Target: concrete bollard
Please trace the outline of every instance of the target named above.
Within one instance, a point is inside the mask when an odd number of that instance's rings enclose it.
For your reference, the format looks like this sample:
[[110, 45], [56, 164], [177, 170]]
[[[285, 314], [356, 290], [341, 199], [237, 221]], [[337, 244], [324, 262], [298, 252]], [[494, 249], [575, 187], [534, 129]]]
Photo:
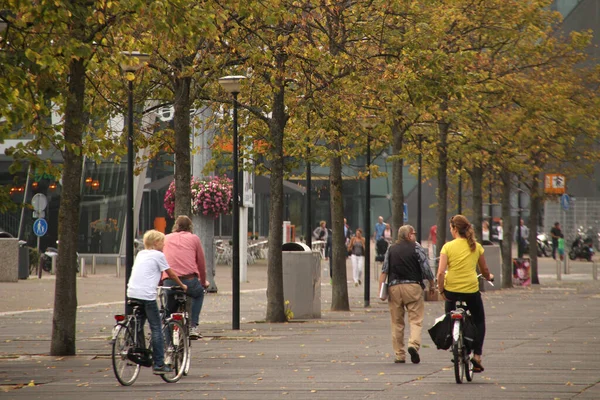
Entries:
[[556, 267], [557, 281], [563, 280], [562, 279], [562, 268], [560, 259], [556, 259]]
[[116, 275], [118, 279], [120, 276], [121, 261], [121, 257], [119, 256], [117, 256], [116, 269]]
[[80, 263], [80, 277], [85, 277], [86, 275], [86, 262], [85, 258], [81, 257], [79, 261]]
[[598, 273], [597, 262], [595, 261], [593, 261], [592, 270], [592, 274], [593, 280], [598, 280]]
[[92, 274], [95, 275], [96, 273], [96, 254], [93, 254], [92, 257]]

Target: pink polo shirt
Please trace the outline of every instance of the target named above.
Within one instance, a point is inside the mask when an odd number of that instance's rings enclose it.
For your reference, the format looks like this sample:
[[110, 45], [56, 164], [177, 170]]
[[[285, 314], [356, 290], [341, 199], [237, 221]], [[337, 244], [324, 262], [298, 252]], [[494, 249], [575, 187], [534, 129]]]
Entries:
[[200, 283], [203, 284], [206, 280], [206, 269], [204, 251], [200, 240], [198, 236], [190, 232], [181, 231], [183, 232], [174, 232], [166, 235], [163, 252], [171, 269], [179, 276], [194, 274], [198, 275]]

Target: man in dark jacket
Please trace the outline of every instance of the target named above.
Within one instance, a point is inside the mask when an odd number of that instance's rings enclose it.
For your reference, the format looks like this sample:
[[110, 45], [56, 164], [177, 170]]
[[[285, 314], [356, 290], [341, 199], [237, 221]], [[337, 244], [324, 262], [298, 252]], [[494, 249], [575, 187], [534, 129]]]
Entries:
[[422, 325], [424, 314], [423, 280], [429, 280], [429, 289], [433, 295], [434, 286], [433, 281], [434, 277], [430, 268], [426, 251], [416, 240], [416, 233], [413, 227], [409, 225], [399, 227], [398, 236], [398, 241], [389, 247], [386, 253], [379, 281], [380, 287], [388, 279], [388, 301], [391, 317], [391, 324], [392, 340], [396, 363], [405, 363], [406, 351], [404, 345], [405, 311], [407, 312], [410, 326], [410, 334], [408, 344], [408, 353], [410, 354], [412, 363], [420, 363], [419, 352], [421, 341]]

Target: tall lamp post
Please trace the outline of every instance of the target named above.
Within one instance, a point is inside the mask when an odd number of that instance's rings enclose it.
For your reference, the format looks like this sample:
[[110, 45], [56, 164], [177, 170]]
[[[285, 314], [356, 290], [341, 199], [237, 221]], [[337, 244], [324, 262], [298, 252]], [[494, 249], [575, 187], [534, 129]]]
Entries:
[[370, 219], [371, 215], [371, 187], [370, 166], [371, 160], [370, 137], [370, 131], [375, 126], [376, 118], [375, 116], [369, 116], [366, 118], [360, 119], [360, 123], [367, 133], [367, 141], [365, 167], [366, 171], [365, 210], [364, 230], [365, 234], [365, 261], [364, 270], [365, 274], [364, 297], [364, 307], [370, 307], [370, 249], [371, 223]]
[[419, 132], [418, 141], [419, 152], [418, 157], [418, 170], [417, 203], [417, 236], [416, 238], [417, 242], [421, 243], [422, 225], [422, 143], [423, 137]]
[[232, 308], [232, 330], [240, 330], [240, 239], [239, 224], [240, 220], [239, 199], [239, 185], [241, 184], [239, 174], [238, 130], [237, 113], [238, 104], [237, 97], [240, 91], [241, 81], [247, 77], [244, 76], [227, 76], [219, 78], [218, 81], [225, 91], [233, 95], [233, 212], [232, 243], [233, 241], [232, 266], [232, 297], [233, 301]]
[[[128, 120], [127, 149], [127, 170], [126, 203], [126, 240], [125, 244], [126, 248], [126, 272], [125, 289], [127, 292], [127, 287], [132, 271], [134, 259], [134, 157], [134, 138], [133, 107], [133, 76], [127, 76], [128, 82]], [[126, 73], [133, 73], [143, 67], [149, 58], [149, 55], [135, 51], [133, 52], [122, 52], [121, 54], [128, 58], [121, 64], [122, 71]]]

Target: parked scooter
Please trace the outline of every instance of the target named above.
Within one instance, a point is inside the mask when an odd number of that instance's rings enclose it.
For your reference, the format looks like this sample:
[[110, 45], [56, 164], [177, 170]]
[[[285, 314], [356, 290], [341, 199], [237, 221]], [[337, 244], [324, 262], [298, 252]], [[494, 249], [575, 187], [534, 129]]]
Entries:
[[537, 236], [538, 256], [548, 257], [551, 253], [552, 251], [551, 246], [549, 242], [548, 237], [545, 233], [541, 232], [543, 233], [538, 232]]
[[577, 235], [571, 246], [571, 250], [569, 252], [569, 259], [574, 260], [580, 258], [586, 259], [587, 261], [591, 261], [594, 254], [593, 243], [593, 239], [583, 232], [583, 227], [579, 227]]
[[[47, 247], [45, 252], [40, 255], [39, 260], [39, 266], [43, 271], [47, 272], [51, 272], [52, 268], [52, 258], [58, 257], [58, 249], [54, 247]], [[81, 271], [80, 270], [80, 266], [79, 255], [80, 254], [76, 253], [77, 257], [77, 272]], [[58, 240], [57, 243], [58, 245]]]

